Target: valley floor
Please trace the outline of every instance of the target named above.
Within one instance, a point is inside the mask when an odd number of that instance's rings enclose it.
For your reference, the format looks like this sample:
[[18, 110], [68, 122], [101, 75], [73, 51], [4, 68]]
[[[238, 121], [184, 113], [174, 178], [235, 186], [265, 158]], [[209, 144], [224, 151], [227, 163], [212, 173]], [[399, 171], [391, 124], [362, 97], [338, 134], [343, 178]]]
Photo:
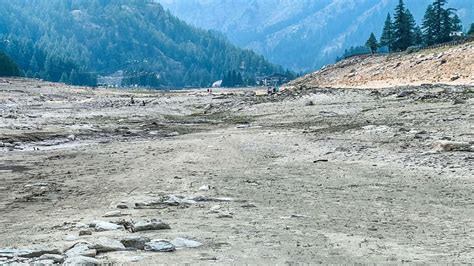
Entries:
[[[130, 250], [98, 253], [98, 261], [142, 264], [201, 263], [235, 264], [356, 263], [469, 263], [474, 261], [474, 216], [473, 87], [439, 85], [375, 90], [339, 89], [284, 93], [277, 96], [256, 96], [247, 91], [222, 92], [212, 96], [200, 91], [176, 92], [126, 91], [76, 88], [30, 80], [0, 80], [0, 264], [13, 261], [28, 262], [39, 258], [9, 258], [5, 248], [57, 249], [61, 252], [79, 241], [91, 243], [105, 237], [118, 240], [137, 235], [157, 239], [173, 240], [178, 237], [198, 241], [203, 245], [195, 248], [179, 248], [174, 252], [165, 253]], [[170, 224], [170, 230], [131, 232], [124, 229], [99, 232], [92, 229], [90, 235], [78, 236], [93, 221], [98, 220], [127, 225], [155, 218]], [[106, 213], [119, 210], [120, 217], [102, 217]]]

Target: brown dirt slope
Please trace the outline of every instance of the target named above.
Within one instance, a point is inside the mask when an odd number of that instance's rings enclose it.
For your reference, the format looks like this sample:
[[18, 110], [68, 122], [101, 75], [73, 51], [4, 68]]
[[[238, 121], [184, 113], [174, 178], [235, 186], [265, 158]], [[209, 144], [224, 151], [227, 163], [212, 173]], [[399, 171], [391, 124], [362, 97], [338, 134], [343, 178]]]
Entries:
[[400, 54], [369, 56], [362, 56], [349, 58], [293, 81], [288, 85], [298, 87], [366, 88], [381, 88], [410, 85], [433, 84], [474, 85], [474, 42], [470, 42], [459, 46], [436, 48], [437, 49], [424, 50], [410, 54]]

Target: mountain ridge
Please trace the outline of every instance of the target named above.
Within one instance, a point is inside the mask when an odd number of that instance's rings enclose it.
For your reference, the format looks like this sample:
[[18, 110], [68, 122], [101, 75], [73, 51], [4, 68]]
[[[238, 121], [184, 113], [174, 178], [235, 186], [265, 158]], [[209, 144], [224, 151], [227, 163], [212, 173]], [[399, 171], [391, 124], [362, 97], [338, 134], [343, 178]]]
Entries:
[[[251, 1], [237, 0], [233, 1], [221, 0], [155, 0], [161, 3], [174, 14], [193, 25], [209, 29], [221, 31], [227, 35], [232, 42], [244, 47], [252, 49], [262, 54], [272, 62], [297, 71], [306, 71], [316, 69], [333, 62], [338, 55], [351, 46], [363, 45], [372, 31], [379, 37], [381, 33], [387, 12], [392, 12], [398, 0], [324, 0], [320, 1], [306, 0], [279, 0]], [[458, 12], [465, 28], [474, 21], [474, 1], [466, 0], [450, 0], [448, 6], [458, 8]], [[433, 0], [405, 0], [407, 7], [411, 10], [419, 25], [427, 6]], [[220, 10], [226, 10], [225, 16], [221, 14]]]

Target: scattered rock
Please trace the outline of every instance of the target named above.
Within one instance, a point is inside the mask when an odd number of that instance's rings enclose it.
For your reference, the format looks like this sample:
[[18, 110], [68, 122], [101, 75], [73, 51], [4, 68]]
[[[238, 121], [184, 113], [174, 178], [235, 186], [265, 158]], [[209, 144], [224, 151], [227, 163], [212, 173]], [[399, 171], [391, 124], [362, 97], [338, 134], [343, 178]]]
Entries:
[[315, 105], [313, 101], [311, 100], [309, 100], [305, 102], [305, 106], [314, 106]]
[[246, 204], [240, 206], [243, 208], [256, 208], [256, 205], [251, 203]]
[[68, 136], [67, 135], [67, 139], [70, 141], [75, 141], [76, 140], [76, 136], [72, 134]]
[[195, 248], [201, 246], [203, 244], [197, 241], [184, 238], [175, 238], [175, 239], [171, 241], [171, 244], [178, 248]]
[[453, 76], [449, 79], [452, 81], [458, 80], [460, 77], [459, 75], [454, 75], [456, 76]]
[[146, 243], [150, 242], [150, 238], [143, 236], [129, 236], [119, 241], [127, 248], [133, 248], [141, 250], [144, 250], [145, 246]]
[[221, 213], [216, 217], [219, 218], [233, 218], [233, 215], [230, 213]]
[[119, 209], [128, 209], [129, 208], [127, 204], [125, 203], [120, 203], [115, 206]]
[[85, 242], [81, 242], [76, 244], [71, 248], [69, 249], [64, 253], [68, 258], [79, 256], [91, 257], [95, 257], [97, 253], [98, 252], [94, 249], [91, 249], [89, 246], [92, 244]]
[[61, 254], [61, 252], [57, 249], [53, 249], [45, 247], [34, 247], [36, 248], [28, 249], [14, 249], [10, 248], [0, 249], [0, 257], [4, 257], [11, 258], [15, 257], [30, 258], [34, 258], [39, 257], [45, 254]]
[[151, 230], [158, 230], [171, 229], [169, 225], [159, 220], [156, 220], [154, 219], [150, 221], [142, 221], [137, 223], [133, 225], [132, 230], [134, 232], [144, 231]]
[[105, 231], [118, 230], [124, 228], [121, 226], [113, 223], [100, 221], [98, 222], [96, 222], [94, 226], [95, 230], [100, 232], [101, 231]]
[[461, 151], [473, 152], [474, 148], [470, 143], [466, 142], [459, 142], [444, 140], [438, 140], [433, 143], [433, 147], [436, 151], [440, 152]]
[[212, 188], [211, 187], [210, 185], [204, 185], [200, 187], [199, 190], [202, 191], [208, 191]]
[[82, 230], [79, 232], [79, 236], [81, 236], [92, 235], [92, 231], [88, 230]]
[[79, 239], [79, 237], [72, 235], [68, 235], [64, 238], [66, 242], [67, 241], [75, 241]]
[[36, 260], [38, 261], [33, 261], [35, 262], [31, 265], [36, 266], [46, 266], [53, 265], [55, 262], [52, 260]]
[[56, 263], [62, 263], [64, 261], [65, 257], [63, 255], [53, 254], [45, 254], [41, 256], [40, 255], [39, 259], [44, 260], [51, 260]]
[[77, 256], [73, 257], [67, 258], [63, 265], [79, 265], [84, 266], [95, 265], [99, 265], [100, 263], [97, 259], [85, 256]]
[[122, 216], [122, 212], [120, 211], [111, 211], [106, 213], [102, 216], [105, 217], [117, 217]]
[[169, 241], [157, 239], [155, 240], [153, 240], [145, 244], [145, 249], [146, 251], [161, 252], [172, 252], [176, 250], [175, 246], [171, 243]]
[[221, 206], [219, 205], [215, 205], [211, 207], [209, 211], [209, 213], [219, 213], [219, 211], [221, 208]]
[[125, 250], [126, 249], [124, 245], [119, 241], [110, 238], [104, 237], [100, 237], [100, 238], [96, 240], [93, 244], [89, 246], [89, 248], [97, 250], [97, 252], [108, 252]]
[[466, 102], [466, 101], [462, 99], [456, 98], [453, 103], [454, 105], [465, 104]]

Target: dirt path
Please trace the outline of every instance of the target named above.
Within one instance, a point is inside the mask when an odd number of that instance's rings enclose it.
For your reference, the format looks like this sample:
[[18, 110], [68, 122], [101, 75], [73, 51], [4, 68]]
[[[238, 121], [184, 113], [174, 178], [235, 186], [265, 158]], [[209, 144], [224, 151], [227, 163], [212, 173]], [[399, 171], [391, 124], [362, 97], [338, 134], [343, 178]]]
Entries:
[[[170, 240], [179, 237], [198, 241], [203, 245], [196, 248], [183, 248], [171, 253], [132, 251], [99, 252], [96, 258], [103, 262], [150, 264], [159, 263], [279, 264], [288, 263], [419, 263], [468, 263], [474, 260], [474, 229], [473, 103], [473, 88], [449, 87], [387, 89], [382, 91], [358, 90], [310, 91], [299, 95], [285, 94], [272, 98], [235, 92], [231, 95], [209, 95], [198, 93], [170, 93], [102, 91], [62, 87], [58, 85], [23, 81], [0, 82], [0, 139], [5, 147], [0, 149], [0, 249], [10, 247], [23, 248], [38, 245], [63, 249], [82, 239], [92, 243], [102, 236], [118, 240], [131, 235]], [[131, 233], [125, 230], [97, 232], [77, 238], [81, 226], [95, 220], [137, 222], [153, 218], [163, 219], [172, 229]], [[444, 146], [459, 142], [467, 145], [468, 149], [435, 152], [433, 144], [441, 140]], [[191, 200], [174, 204], [163, 204], [170, 194]], [[124, 216], [103, 218], [104, 213], [120, 210]], [[119, 202], [128, 209], [116, 209]], [[0, 264], [9, 260], [0, 256]], [[132, 94], [136, 104], [129, 104]]]

